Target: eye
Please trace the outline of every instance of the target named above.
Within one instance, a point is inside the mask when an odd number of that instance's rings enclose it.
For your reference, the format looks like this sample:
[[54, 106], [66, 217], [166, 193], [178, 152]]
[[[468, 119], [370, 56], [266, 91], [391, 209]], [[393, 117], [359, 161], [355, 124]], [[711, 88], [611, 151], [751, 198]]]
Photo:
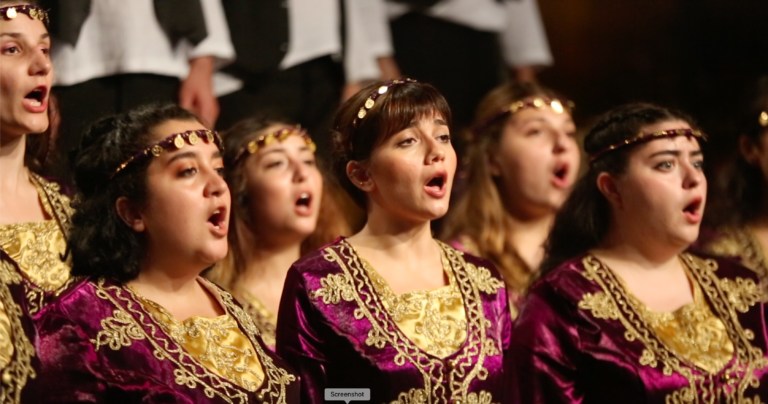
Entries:
[[314, 159], [306, 159], [304, 162], [305, 165], [313, 167], [316, 165], [316, 160]]
[[663, 171], [667, 171], [673, 168], [674, 167], [674, 163], [671, 161], [665, 161], [658, 163], [655, 167], [655, 168]]
[[699, 170], [703, 170], [704, 166], [704, 160], [697, 160], [699, 161], [694, 161], [693, 164], [694, 167]]
[[532, 128], [534, 129], [529, 129], [526, 133], [527, 136], [536, 136], [542, 133], [542, 130], [539, 128]]
[[415, 143], [417, 139], [413, 138], [409, 138], [407, 139], [406, 139], [397, 143], [397, 146], [400, 147], [404, 147], [409, 146]]
[[18, 54], [20, 51], [18, 47], [14, 45], [13, 45], [3, 49], [2, 52], [4, 54]]
[[41, 50], [43, 54], [48, 56], [49, 54], [50, 56], [50, 48], [48, 47], [44, 47], [42, 48], [41, 49]]
[[445, 143], [450, 143], [451, 139], [451, 137], [449, 134], [446, 134], [438, 136], [438, 141]]
[[190, 177], [197, 173], [197, 168], [195, 167], [192, 167], [181, 170], [177, 176], [182, 178], [186, 177]]
[[216, 168], [215, 170], [219, 176], [224, 177], [225, 173], [225, 168], [223, 167], [218, 167], [220, 168]]

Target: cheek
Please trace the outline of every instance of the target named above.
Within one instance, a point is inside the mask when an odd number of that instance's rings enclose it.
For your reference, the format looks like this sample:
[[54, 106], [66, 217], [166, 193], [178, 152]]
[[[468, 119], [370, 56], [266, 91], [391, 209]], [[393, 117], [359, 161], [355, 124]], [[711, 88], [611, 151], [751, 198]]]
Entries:
[[502, 171], [507, 180], [516, 183], [520, 185], [543, 181], [542, 175], [545, 177], [546, 165], [552, 153], [545, 153], [544, 148], [537, 145], [532, 142], [527, 142], [522, 139], [515, 141], [505, 142], [499, 155], [498, 160]]
[[275, 179], [271, 179], [268, 181], [257, 181], [250, 184], [248, 190], [250, 197], [250, 209], [254, 217], [262, 220], [282, 216], [282, 212], [294, 204], [289, 183]]
[[412, 182], [418, 182], [419, 164], [414, 162], [407, 158], [382, 156], [371, 161], [370, 170], [372, 178], [381, 192], [393, 191], [399, 189], [409, 187]]

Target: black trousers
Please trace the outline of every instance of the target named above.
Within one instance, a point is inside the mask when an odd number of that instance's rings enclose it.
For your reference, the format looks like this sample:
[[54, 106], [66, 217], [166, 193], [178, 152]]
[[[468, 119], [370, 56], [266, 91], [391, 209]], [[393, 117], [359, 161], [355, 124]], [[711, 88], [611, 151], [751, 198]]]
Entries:
[[[471, 126], [476, 107], [487, 92], [501, 83], [504, 70], [497, 33], [480, 31], [468, 27], [432, 17], [413, 11], [392, 21], [391, 26], [395, 58], [403, 74], [411, 78], [434, 85], [444, 95], [452, 110], [454, 126], [454, 132]], [[461, 143], [457, 142], [457, 149], [461, 149]], [[459, 141], [460, 136], [454, 136], [455, 140]]]
[[126, 111], [145, 104], [177, 102], [180, 83], [179, 78], [149, 74], [125, 74], [93, 79], [82, 83], [70, 86], [58, 86], [53, 88], [53, 93], [57, 100], [57, 106], [60, 118], [60, 123], [58, 128], [57, 151], [54, 164], [56, 174], [65, 181], [71, 180], [69, 165], [69, 154], [78, 147], [83, 134], [89, 125], [103, 116]]
[[245, 87], [238, 91], [219, 98], [220, 114], [217, 124], [217, 129], [224, 130], [241, 120], [262, 113], [272, 113], [298, 123], [307, 129], [318, 147], [319, 154], [325, 158], [329, 157], [331, 142], [329, 128], [340, 101], [342, 87], [344, 83], [342, 66], [329, 56], [324, 56], [273, 74], [256, 84], [247, 82]]

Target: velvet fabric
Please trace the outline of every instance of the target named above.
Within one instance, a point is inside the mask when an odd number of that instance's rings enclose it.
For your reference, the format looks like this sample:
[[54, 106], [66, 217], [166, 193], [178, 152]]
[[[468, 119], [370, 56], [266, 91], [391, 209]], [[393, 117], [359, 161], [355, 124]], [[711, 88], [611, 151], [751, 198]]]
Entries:
[[706, 259], [685, 253], [681, 257], [691, 271], [691, 282], [698, 282], [712, 311], [724, 324], [735, 349], [733, 358], [723, 369], [710, 373], [686, 361], [667, 348], [639, 314], [621, 281], [612, 272], [593, 257], [585, 256], [567, 261], [534, 283], [529, 289], [513, 331], [511, 354], [514, 369], [510, 382], [514, 403], [752, 403], [758, 395], [764, 402], [768, 397], [768, 359], [764, 294], [759, 287], [755, 273], [731, 261]]
[[363, 261], [347, 241], [342, 238], [294, 263], [288, 273], [278, 316], [277, 353], [299, 372], [302, 380], [302, 403], [313, 404], [324, 403], [324, 388], [370, 388], [371, 403], [505, 403], [505, 379], [511, 324], [505, 288], [497, 272], [489, 262], [458, 251], [441, 243], [458, 284], [467, 317], [467, 339], [458, 350], [442, 359], [422, 351], [400, 330], [375, 290]]
[[265, 348], [250, 318], [226, 291], [218, 290], [226, 309], [236, 320], [243, 334], [249, 337], [266, 376], [261, 386], [254, 391], [249, 391], [208, 370], [162, 329], [137, 300], [137, 296], [129, 289], [105, 280], [79, 279], [33, 318], [38, 334], [36, 347], [40, 363], [39, 375], [29, 382], [24, 392], [24, 403], [252, 403], [289, 404], [298, 403], [299, 380], [279, 358]]

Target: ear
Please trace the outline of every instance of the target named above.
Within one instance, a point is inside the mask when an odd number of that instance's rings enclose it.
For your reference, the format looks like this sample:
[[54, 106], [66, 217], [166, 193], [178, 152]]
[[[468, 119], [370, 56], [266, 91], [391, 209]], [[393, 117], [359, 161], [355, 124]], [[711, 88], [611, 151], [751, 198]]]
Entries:
[[740, 154], [748, 164], [753, 165], [759, 165], [760, 155], [760, 149], [748, 136], [740, 135], [738, 141], [738, 145]]
[[605, 197], [609, 202], [612, 205], [619, 207], [619, 208], [623, 206], [623, 202], [622, 197], [618, 189], [617, 184], [615, 178], [606, 172], [600, 172], [596, 180], [596, 184], [598, 189]]
[[375, 186], [370, 176], [370, 174], [367, 168], [364, 164], [357, 161], [349, 161], [346, 167], [347, 176], [354, 185], [365, 192], [370, 192], [374, 190]]
[[500, 165], [498, 154], [490, 149], [486, 149], [485, 157], [487, 162], [488, 172], [492, 177], [497, 177], [501, 176], [501, 163]]
[[128, 199], [127, 197], [121, 196], [116, 200], [115, 207], [118, 215], [128, 227], [132, 228], [136, 232], [143, 232], [146, 228], [145, 224], [139, 212]]

